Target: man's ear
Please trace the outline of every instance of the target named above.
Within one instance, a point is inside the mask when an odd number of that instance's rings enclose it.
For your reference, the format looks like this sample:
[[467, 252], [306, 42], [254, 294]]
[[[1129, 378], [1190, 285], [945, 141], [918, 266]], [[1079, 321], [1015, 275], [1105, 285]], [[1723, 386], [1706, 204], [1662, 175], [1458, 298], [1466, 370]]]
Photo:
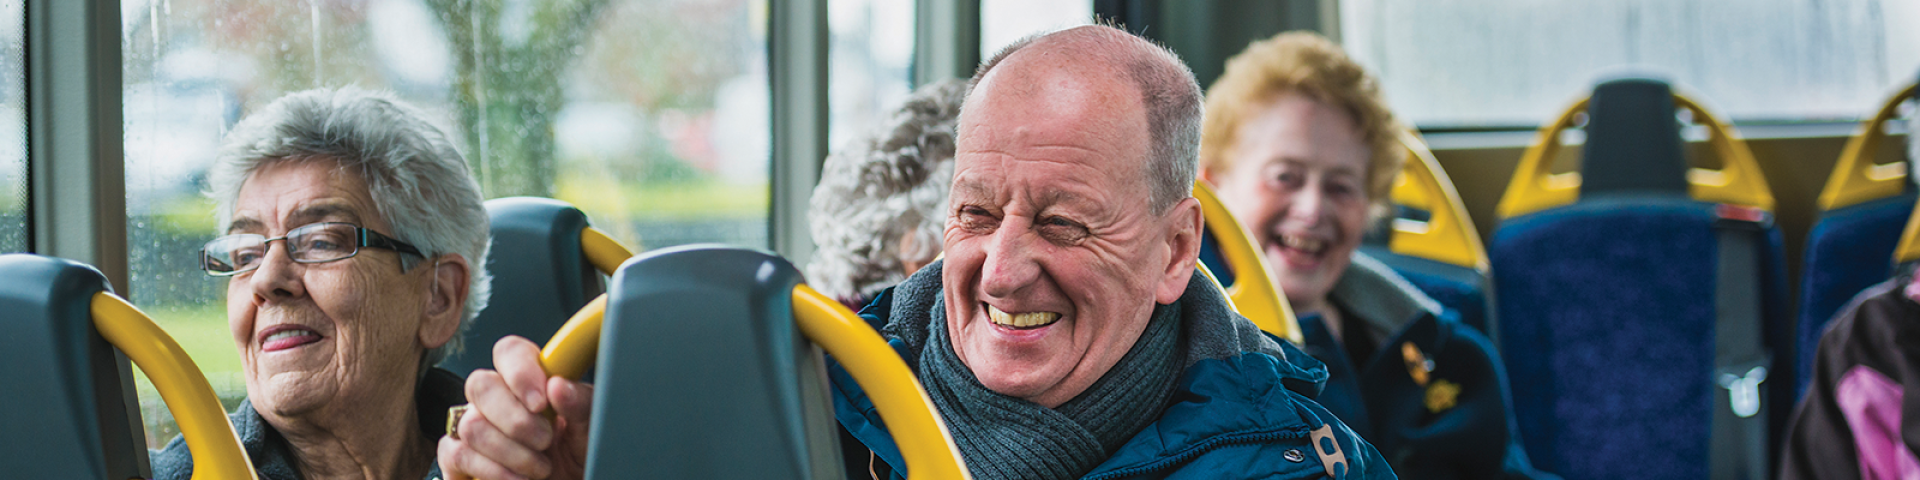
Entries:
[[444, 254], [433, 259], [430, 274], [432, 278], [420, 328], [418, 333], [421, 344], [428, 349], [436, 348], [448, 342], [458, 331], [463, 315], [463, 308], [469, 295], [470, 265], [463, 256], [456, 254]]
[[1162, 219], [1170, 230], [1167, 236], [1167, 246], [1171, 253], [1167, 267], [1155, 292], [1155, 301], [1160, 304], [1171, 304], [1183, 295], [1195, 271], [1204, 232], [1204, 219], [1198, 199], [1188, 197], [1179, 202], [1162, 215]]

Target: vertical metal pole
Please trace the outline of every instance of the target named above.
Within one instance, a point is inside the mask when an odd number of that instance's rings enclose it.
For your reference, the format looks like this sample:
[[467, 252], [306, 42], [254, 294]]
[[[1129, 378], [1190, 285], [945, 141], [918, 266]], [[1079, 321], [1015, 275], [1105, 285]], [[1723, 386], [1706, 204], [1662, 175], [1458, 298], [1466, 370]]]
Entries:
[[919, 0], [916, 6], [915, 52], [912, 81], [915, 87], [946, 79], [971, 77], [986, 53], [980, 52], [980, 0]]
[[91, 264], [103, 272], [118, 294], [129, 297], [128, 251], [122, 128], [120, 6], [115, 0], [29, 0], [27, 4], [26, 41], [30, 198], [29, 227], [32, 252]]
[[768, 41], [772, 106], [772, 146], [770, 247], [797, 265], [804, 266], [814, 249], [806, 217], [810, 197], [826, 155], [829, 115], [827, 87], [828, 75], [829, 28], [825, 0], [769, 0], [771, 12]]

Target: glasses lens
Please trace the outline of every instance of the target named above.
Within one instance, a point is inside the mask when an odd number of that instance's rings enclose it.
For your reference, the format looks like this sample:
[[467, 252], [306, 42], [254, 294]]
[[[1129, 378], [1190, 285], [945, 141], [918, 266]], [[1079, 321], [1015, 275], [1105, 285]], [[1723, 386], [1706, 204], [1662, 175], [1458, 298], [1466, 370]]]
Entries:
[[203, 248], [202, 263], [203, 269], [215, 273], [227, 273], [248, 270], [256, 267], [264, 253], [264, 236], [253, 234], [242, 234], [220, 237], [210, 242]]
[[343, 223], [327, 223], [310, 225], [296, 229], [288, 234], [287, 245], [295, 260], [308, 263], [338, 260], [352, 256], [356, 251], [357, 241], [356, 237], [357, 229], [354, 225]]

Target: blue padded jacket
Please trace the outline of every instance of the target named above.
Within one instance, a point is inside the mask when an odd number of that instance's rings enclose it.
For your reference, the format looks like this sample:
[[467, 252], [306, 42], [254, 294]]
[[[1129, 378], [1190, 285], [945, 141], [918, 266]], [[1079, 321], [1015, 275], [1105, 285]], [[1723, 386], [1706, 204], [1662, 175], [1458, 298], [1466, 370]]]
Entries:
[[[1311, 398], [1328, 379], [1323, 364], [1283, 341], [1279, 341], [1286, 361], [1262, 352], [1246, 352], [1236, 356], [1198, 361], [1182, 372], [1175, 395], [1158, 420], [1132, 438], [1084, 478], [1091, 479], [1391, 479], [1396, 478], [1380, 454]], [[838, 363], [830, 360], [828, 369], [833, 386], [836, 417], [852, 438], [863, 444], [900, 479], [905, 470], [902, 456], [869, 398]], [[893, 291], [887, 291], [861, 314], [877, 326], [887, 317]], [[912, 358], [901, 339], [888, 341], [905, 358]], [[853, 477], [864, 478], [865, 465], [848, 465]]]

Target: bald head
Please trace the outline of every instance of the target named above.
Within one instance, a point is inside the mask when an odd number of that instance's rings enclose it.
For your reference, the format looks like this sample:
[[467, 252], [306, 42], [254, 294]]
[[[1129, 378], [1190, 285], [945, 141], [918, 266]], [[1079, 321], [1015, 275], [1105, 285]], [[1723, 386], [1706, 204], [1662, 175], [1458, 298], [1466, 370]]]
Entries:
[[[981, 66], [969, 82], [968, 105], [974, 104], [973, 96], [979, 94], [983, 83], [992, 83], [993, 95], [1038, 93], [1043, 86], [1033, 84], [1043, 79], [1064, 80], [1076, 87], [1108, 85], [1121, 87], [1125, 90], [1088, 93], [1131, 96], [1126, 109], [1145, 114], [1117, 120], [1144, 125], [1146, 144], [1140, 157], [1142, 180], [1150, 190], [1150, 205], [1157, 214], [1190, 196], [1197, 166], [1202, 116], [1201, 91], [1192, 73], [1173, 52], [1117, 28], [1100, 25], [1089, 25], [1022, 39], [1002, 50]], [[987, 82], [990, 77], [1015, 77], [1019, 80]]]

